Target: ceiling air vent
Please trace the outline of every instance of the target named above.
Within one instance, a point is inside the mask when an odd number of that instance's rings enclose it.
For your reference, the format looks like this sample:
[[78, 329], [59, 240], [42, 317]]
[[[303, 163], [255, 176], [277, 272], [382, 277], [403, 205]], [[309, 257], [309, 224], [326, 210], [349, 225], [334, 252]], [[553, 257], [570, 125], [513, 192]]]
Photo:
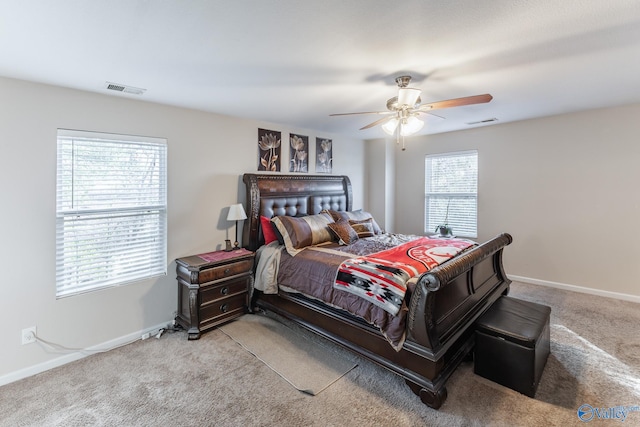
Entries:
[[470, 125], [483, 124], [498, 121], [498, 119], [496, 118], [488, 118], [490, 119], [479, 120], [481, 121], [469, 122], [466, 124]]
[[147, 89], [138, 88], [115, 83], [107, 82], [106, 81], [106, 86], [105, 84], [106, 89], [121, 92], [138, 95], [142, 95], [146, 90]]

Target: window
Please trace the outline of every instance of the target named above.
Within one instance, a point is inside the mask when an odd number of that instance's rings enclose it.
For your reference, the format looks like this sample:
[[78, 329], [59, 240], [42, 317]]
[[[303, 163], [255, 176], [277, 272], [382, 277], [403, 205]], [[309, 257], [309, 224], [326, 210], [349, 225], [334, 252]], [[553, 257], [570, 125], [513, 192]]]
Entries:
[[166, 274], [166, 231], [167, 225], [166, 166], [167, 145], [164, 139], [75, 131], [59, 129], [57, 143], [56, 272], [56, 294], [58, 298]]
[[469, 237], [477, 237], [477, 195], [478, 157], [477, 150], [445, 154], [426, 156], [425, 161], [425, 232], [434, 232], [437, 226], [447, 223], [452, 228], [454, 235]]

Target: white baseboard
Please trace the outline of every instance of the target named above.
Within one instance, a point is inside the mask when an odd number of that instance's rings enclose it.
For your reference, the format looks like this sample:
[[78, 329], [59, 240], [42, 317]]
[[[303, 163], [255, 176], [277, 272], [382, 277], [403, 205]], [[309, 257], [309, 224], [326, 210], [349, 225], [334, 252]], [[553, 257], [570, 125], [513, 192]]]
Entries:
[[513, 275], [507, 275], [511, 280], [521, 282], [545, 286], [571, 291], [595, 295], [638, 303], [640, 303], [640, 296], [627, 294], [596, 289], [560, 283]]
[[142, 330], [90, 347], [82, 351], [74, 351], [51, 360], [44, 362], [0, 376], [0, 386], [4, 385], [32, 376], [86, 357], [105, 349], [113, 349], [136, 341], [141, 339], [142, 335], [149, 333], [153, 337], [161, 329], [172, 323], [172, 319], [165, 322], [149, 328]]

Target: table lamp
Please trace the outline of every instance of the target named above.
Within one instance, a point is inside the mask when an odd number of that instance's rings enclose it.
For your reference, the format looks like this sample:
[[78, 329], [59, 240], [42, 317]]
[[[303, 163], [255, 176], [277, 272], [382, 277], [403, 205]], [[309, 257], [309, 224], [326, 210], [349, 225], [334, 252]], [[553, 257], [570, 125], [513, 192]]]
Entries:
[[246, 219], [247, 217], [242, 205], [243, 204], [234, 204], [229, 207], [229, 211], [227, 217], [227, 221], [235, 221], [236, 229], [236, 240], [234, 243], [233, 251], [234, 250], [240, 249], [238, 238], [238, 221]]

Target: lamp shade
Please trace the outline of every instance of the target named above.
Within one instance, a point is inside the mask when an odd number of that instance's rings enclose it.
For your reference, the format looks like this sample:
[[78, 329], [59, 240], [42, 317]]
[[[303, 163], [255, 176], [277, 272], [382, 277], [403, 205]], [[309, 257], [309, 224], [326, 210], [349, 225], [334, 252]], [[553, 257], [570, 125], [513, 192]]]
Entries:
[[388, 134], [389, 135], [393, 135], [395, 131], [398, 124], [398, 119], [396, 118], [392, 118], [385, 123], [381, 126], [384, 132]]
[[399, 106], [403, 106], [414, 107], [420, 95], [421, 89], [404, 87], [399, 89], [398, 98], [398, 102], [397, 100]]
[[247, 218], [246, 214], [243, 208], [242, 204], [234, 204], [229, 207], [229, 211], [227, 216], [227, 220], [230, 221], [234, 221], [243, 220]]
[[414, 116], [410, 116], [402, 123], [401, 128], [401, 132], [400, 130], [402, 136], [408, 136], [413, 134], [421, 130], [424, 125], [423, 121], [418, 119]]

